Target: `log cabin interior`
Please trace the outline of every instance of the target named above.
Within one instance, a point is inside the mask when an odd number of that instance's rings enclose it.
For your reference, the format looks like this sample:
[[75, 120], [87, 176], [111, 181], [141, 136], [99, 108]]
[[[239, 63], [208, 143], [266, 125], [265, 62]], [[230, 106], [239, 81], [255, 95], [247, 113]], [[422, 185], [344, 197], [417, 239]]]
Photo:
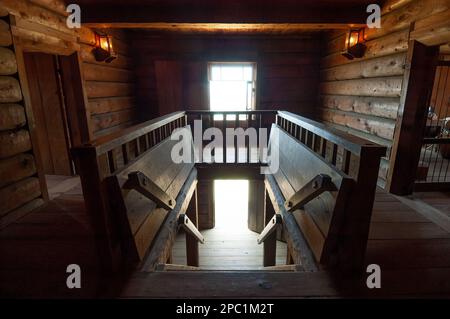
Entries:
[[[77, 0], [82, 25], [73, 27], [77, 10], [66, 7], [73, 1], [53, 0], [0, 0], [0, 296], [19, 298], [237, 298], [325, 298], [450, 297], [450, 2], [446, 0], [289, 0], [267, 1], [245, 0], [214, 1], [172, 0]], [[255, 154], [250, 134], [237, 146], [225, 139], [205, 155], [213, 127], [228, 138], [228, 131], [256, 129], [259, 145], [268, 145], [269, 162]], [[366, 281], [370, 264], [381, 268], [381, 287], [369, 288]], [[81, 269], [81, 287], [69, 288], [70, 264]], [[368, 25], [369, 4], [379, 5], [381, 26]], [[184, 138], [183, 161], [174, 161], [173, 152], [179, 143], [176, 133]], [[274, 171], [269, 169], [275, 160], [278, 166]]]

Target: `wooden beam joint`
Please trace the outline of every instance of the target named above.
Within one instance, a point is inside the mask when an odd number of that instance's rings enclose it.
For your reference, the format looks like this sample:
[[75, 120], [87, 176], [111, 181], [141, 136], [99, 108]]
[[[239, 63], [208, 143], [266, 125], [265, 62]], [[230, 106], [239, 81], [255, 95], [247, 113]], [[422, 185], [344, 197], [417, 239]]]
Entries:
[[259, 236], [257, 240], [258, 244], [260, 244], [264, 242], [273, 232], [277, 230], [278, 226], [282, 224], [282, 218], [280, 214], [275, 214], [266, 226]]
[[176, 200], [171, 197], [149, 178], [143, 173], [139, 171], [134, 171], [136, 172], [132, 172], [128, 175], [128, 179], [124, 184], [123, 188], [128, 189], [133, 189], [140, 193], [146, 197], [154, 201], [158, 205], [156, 206], [169, 210], [173, 210], [176, 204]]
[[198, 242], [204, 244], [205, 241], [203, 236], [194, 224], [189, 218], [186, 214], [180, 214], [178, 221], [179, 224], [184, 230], [195, 238], [196, 238]]
[[332, 181], [331, 177], [325, 174], [319, 174], [310, 181], [305, 185], [285, 202], [285, 207], [287, 211], [292, 212], [302, 207], [321, 194], [326, 191], [332, 191], [336, 190], [336, 187]]

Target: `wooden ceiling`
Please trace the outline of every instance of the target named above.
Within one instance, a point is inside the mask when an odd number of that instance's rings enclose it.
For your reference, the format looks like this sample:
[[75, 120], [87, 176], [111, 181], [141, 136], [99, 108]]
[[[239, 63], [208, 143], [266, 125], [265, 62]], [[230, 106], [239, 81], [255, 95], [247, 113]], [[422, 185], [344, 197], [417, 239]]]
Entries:
[[365, 22], [367, 17], [366, 8], [368, 4], [375, 3], [382, 4], [383, 1], [363, 0], [250, 0], [243, 1], [229, 0], [127, 0], [78, 0], [77, 2], [81, 7], [83, 24], [91, 27], [114, 28], [144, 28], [153, 31], [192, 33], [271, 33], [290, 34], [304, 31], [347, 28], [351, 26], [362, 26]]

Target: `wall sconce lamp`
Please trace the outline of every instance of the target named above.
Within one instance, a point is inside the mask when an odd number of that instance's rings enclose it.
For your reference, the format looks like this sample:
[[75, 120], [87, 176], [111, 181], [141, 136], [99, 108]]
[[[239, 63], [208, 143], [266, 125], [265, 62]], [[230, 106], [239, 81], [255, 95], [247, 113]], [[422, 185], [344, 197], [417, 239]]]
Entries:
[[115, 59], [117, 58], [117, 54], [114, 52], [112, 42], [112, 37], [104, 33], [95, 32], [95, 47], [93, 50], [94, 55], [97, 61], [102, 62], [110, 63], [111, 62]]
[[364, 38], [364, 28], [359, 29], [350, 29], [347, 35], [345, 44], [345, 48], [342, 52], [342, 55], [348, 59], [351, 60], [355, 58], [359, 58], [363, 57], [366, 49], [366, 45], [364, 43], [365, 39]]

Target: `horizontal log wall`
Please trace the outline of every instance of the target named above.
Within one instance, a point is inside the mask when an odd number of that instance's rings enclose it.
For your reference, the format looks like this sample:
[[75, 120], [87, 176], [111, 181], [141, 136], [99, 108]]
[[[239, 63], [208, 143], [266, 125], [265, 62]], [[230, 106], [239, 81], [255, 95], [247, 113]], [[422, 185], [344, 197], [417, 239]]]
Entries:
[[381, 29], [366, 29], [366, 43], [367, 47], [364, 57], [360, 59], [349, 60], [341, 55], [345, 42], [345, 35], [341, 32], [330, 32], [327, 36], [324, 55], [321, 61], [321, 68], [320, 99], [318, 113], [319, 119], [332, 126], [388, 147], [388, 152], [382, 160], [379, 175], [380, 186], [385, 183], [389, 167], [390, 149], [392, 145], [402, 90], [402, 84], [411, 23], [435, 15], [440, 17], [440, 23], [444, 18], [443, 14], [448, 8], [448, 1], [442, 0], [388, 0], [382, 10]]
[[135, 98], [135, 79], [131, 55], [131, 49], [128, 38], [127, 33], [117, 30], [107, 30], [107, 33], [113, 36], [113, 46], [118, 53], [118, 57], [110, 63], [100, 62], [96, 61], [92, 51], [95, 43], [94, 32], [88, 28], [82, 28], [79, 30], [80, 42], [80, 53], [83, 63], [82, 67], [85, 84], [85, 89], [88, 100], [88, 110], [91, 116], [91, 128], [93, 136], [97, 136], [109, 133], [117, 129], [132, 125], [137, 119], [137, 104]]
[[23, 104], [23, 96], [17, 73], [18, 71], [16, 56], [14, 50], [8, 11], [0, 8], [0, 228], [15, 220], [32, 209], [43, 203], [41, 196], [41, 190], [36, 168], [35, 159], [33, 153], [30, 134]]
[[207, 63], [228, 61], [243, 62], [257, 62], [257, 94], [256, 101], [258, 109], [280, 109], [287, 110], [307, 116], [312, 116], [317, 98], [319, 79], [318, 73], [321, 44], [320, 33], [305, 34], [300, 36], [217, 36], [213, 37], [209, 36], [178, 35], [174, 36], [153, 36], [145, 32], [134, 32], [133, 46], [136, 50], [136, 69], [139, 104], [148, 117], [158, 116], [164, 109], [158, 111], [158, 90], [165, 89], [158, 86], [156, 78], [155, 61], [161, 60], [178, 62], [178, 65], [171, 64], [174, 78], [173, 85], [181, 85], [182, 105], [178, 108], [197, 109], [209, 109], [208, 88]]

